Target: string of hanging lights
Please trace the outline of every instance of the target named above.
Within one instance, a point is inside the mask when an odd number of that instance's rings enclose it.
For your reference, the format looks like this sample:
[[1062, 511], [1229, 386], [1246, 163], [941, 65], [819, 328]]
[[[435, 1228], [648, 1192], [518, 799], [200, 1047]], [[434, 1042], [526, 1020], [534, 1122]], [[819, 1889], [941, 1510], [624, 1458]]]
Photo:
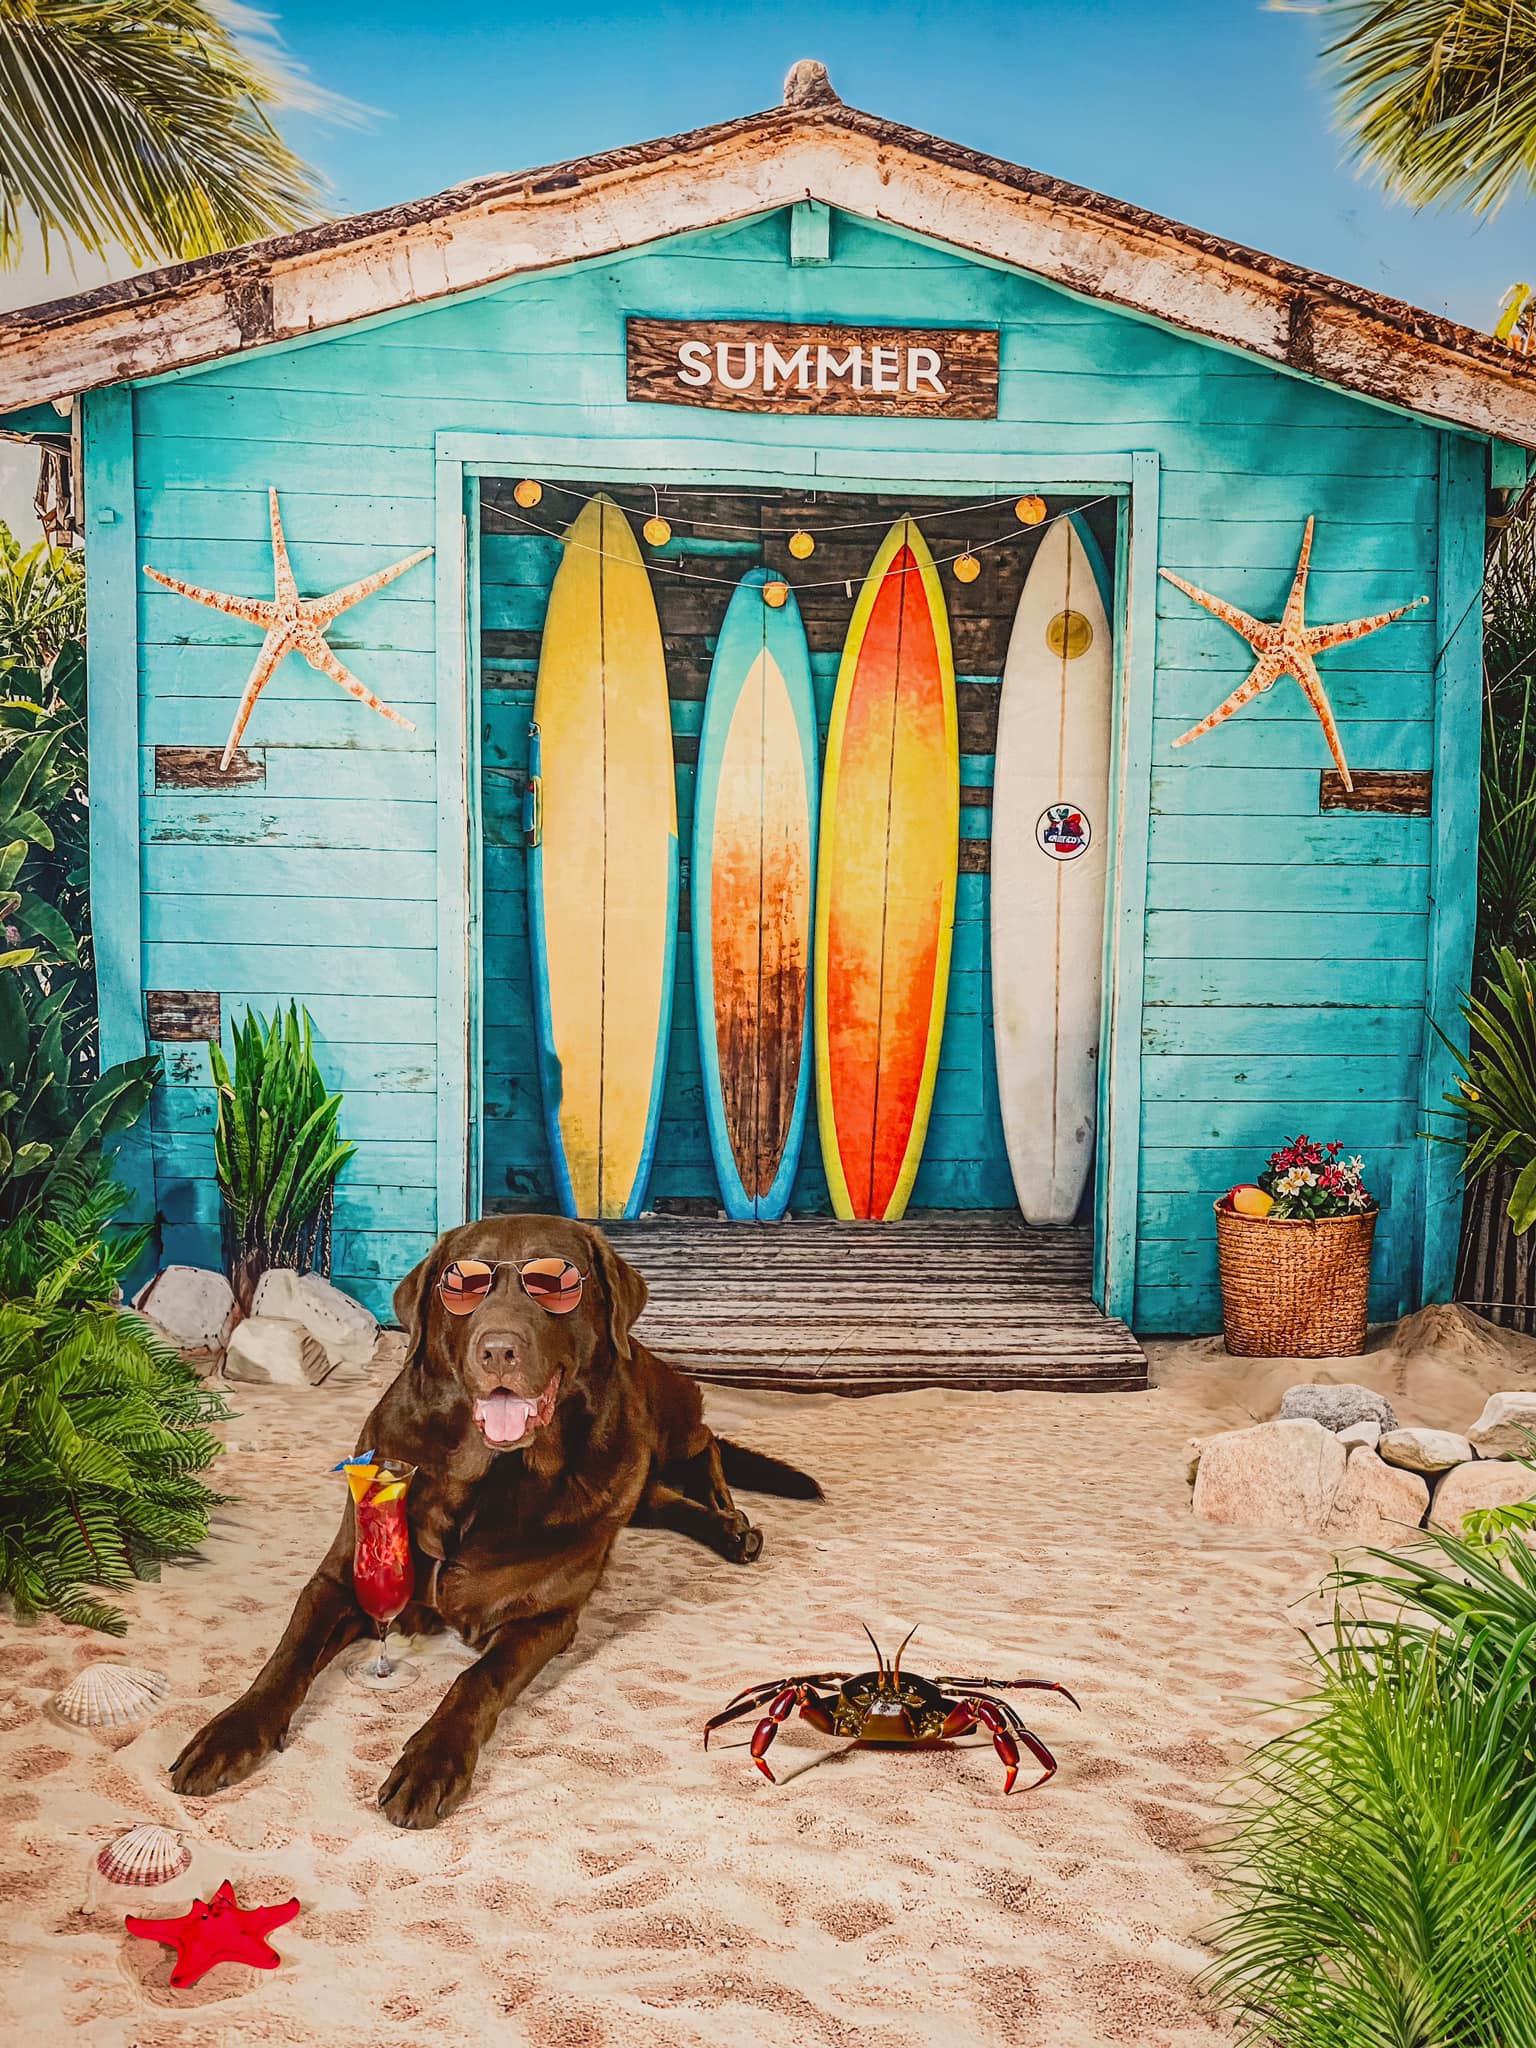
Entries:
[[[935, 516], [942, 518], [996, 510], [1011, 502], [1017, 528], [988, 540], [971, 543], [952, 555], [935, 557], [935, 567], [950, 566], [958, 583], [975, 583], [982, 571], [982, 553], [1012, 544], [1029, 532], [1069, 515], [1065, 512], [1049, 515], [1044, 498], [1031, 493], [1014, 499], [1011, 494], [949, 508]], [[815, 534], [805, 527], [796, 528], [787, 538], [788, 551], [798, 562], [811, 559], [819, 538], [890, 526], [890, 513], [873, 518], [831, 523]], [[509, 529], [557, 541], [562, 545], [605, 557], [608, 551], [568, 539], [564, 534], [531, 518], [520, 518], [503, 506], [486, 503], [482, 510], [488, 518], [505, 520]], [[656, 509], [642, 524], [641, 536], [652, 549], [664, 548], [674, 539], [674, 524], [660, 512], [660, 488], [651, 486]], [[651, 572], [693, 582], [734, 589], [736, 579], [657, 562]], [[752, 536], [763, 542], [780, 537], [744, 523], [690, 518], [682, 522], [692, 530], [727, 531]], [[522, 478], [513, 486], [513, 502], [531, 514], [544, 499], [545, 485], [536, 478]], [[763, 602], [776, 609], [785, 605], [792, 590], [787, 579], [775, 578], [762, 585]], [[796, 583], [800, 591], [848, 586], [848, 577], [836, 576]], [[550, 487], [585, 506], [593, 495], [562, 484]], [[1070, 508], [1078, 513], [1108, 501], [1108, 493]]]

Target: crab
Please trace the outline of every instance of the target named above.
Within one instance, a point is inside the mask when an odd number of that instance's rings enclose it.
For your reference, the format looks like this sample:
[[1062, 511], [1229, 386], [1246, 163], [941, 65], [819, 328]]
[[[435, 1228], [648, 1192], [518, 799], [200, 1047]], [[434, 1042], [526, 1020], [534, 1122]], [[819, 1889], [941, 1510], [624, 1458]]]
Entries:
[[[1079, 1703], [1062, 1684], [1035, 1678], [941, 1677], [935, 1680], [901, 1671], [901, 1657], [917, 1628], [910, 1629], [889, 1665], [867, 1626], [864, 1631], [876, 1653], [877, 1670], [858, 1674], [830, 1672], [783, 1678], [746, 1688], [705, 1724], [704, 1747], [715, 1729], [750, 1712], [765, 1709], [751, 1740], [751, 1760], [770, 1782], [777, 1782], [765, 1756], [780, 1728], [794, 1710], [813, 1727], [869, 1745], [908, 1746], [947, 1742], [984, 1725], [1006, 1770], [1004, 1793], [1012, 1791], [1020, 1767], [1022, 1742], [1043, 1769], [1029, 1790], [1037, 1789], [1056, 1773], [1057, 1764], [1049, 1749], [1026, 1727], [1010, 1702], [991, 1696], [997, 1692], [1029, 1689], [1061, 1693], [1076, 1709]], [[837, 1686], [834, 1694], [818, 1691], [823, 1686]]]

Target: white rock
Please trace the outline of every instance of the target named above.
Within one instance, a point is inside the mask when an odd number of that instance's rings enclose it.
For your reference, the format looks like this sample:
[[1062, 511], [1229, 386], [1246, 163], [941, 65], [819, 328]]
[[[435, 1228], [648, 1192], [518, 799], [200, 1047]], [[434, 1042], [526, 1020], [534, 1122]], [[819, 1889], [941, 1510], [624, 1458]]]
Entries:
[[1467, 1439], [1449, 1431], [1435, 1429], [1407, 1427], [1384, 1433], [1378, 1447], [1380, 1457], [1387, 1463], [1411, 1472], [1431, 1474], [1449, 1470], [1474, 1458], [1473, 1448]]
[[317, 1273], [299, 1274], [291, 1269], [273, 1268], [262, 1274], [253, 1295], [253, 1313], [297, 1321], [323, 1346], [333, 1365], [365, 1366], [372, 1357], [378, 1336], [378, 1324], [370, 1312]]
[[1402, 1541], [1406, 1533], [1418, 1529], [1429, 1507], [1430, 1491], [1427, 1481], [1413, 1472], [1395, 1468], [1367, 1446], [1356, 1446], [1348, 1455], [1347, 1469], [1329, 1516], [1326, 1532], [1330, 1537], [1385, 1546]]
[[1459, 1534], [1465, 1513], [1536, 1498], [1536, 1472], [1517, 1462], [1488, 1459], [1460, 1465], [1445, 1474], [1436, 1487], [1430, 1519], [1433, 1524]]
[[162, 1270], [134, 1299], [133, 1307], [159, 1328], [174, 1345], [189, 1351], [215, 1351], [225, 1346], [237, 1317], [235, 1298], [227, 1278], [220, 1272], [175, 1264]]
[[1482, 1458], [1524, 1457], [1536, 1455], [1536, 1393], [1514, 1391], [1490, 1394], [1480, 1416], [1467, 1433], [1472, 1446]]
[[331, 1365], [322, 1345], [298, 1321], [266, 1315], [254, 1315], [242, 1321], [232, 1334], [225, 1356], [224, 1375], [232, 1380], [291, 1386], [313, 1385], [326, 1377]]
[[1352, 1450], [1357, 1447], [1375, 1450], [1380, 1442], [1382, 1434], [1381, 1424], [1374, 1420], [1365, 1420], [1337, 1432], [1339, 1442]]
[[1331, 1431], [1309, 1418], [1274, 1421], [1213, 1437], [1205, 1443], [1196, 1477], [1192, 1510], [1205, 1519], [1236, 1526], [1295, 1529], [1322, 1534], [1344, 1479], [1348, 1453]]

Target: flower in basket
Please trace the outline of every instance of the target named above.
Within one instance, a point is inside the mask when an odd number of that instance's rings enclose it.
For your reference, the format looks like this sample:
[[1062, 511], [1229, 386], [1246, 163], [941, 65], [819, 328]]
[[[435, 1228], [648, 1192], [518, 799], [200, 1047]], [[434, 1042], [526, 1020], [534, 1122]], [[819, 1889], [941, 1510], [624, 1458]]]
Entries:
[[[1357, 1155], [1345, 1158], [1340, 1140], [1321, 1144], [1302, 1134], [1272, 1153], [1267, 1169], [1258, 1176], [1257, 1188], [1270, 1198], [1272, 1206], [1262, 1211], [1278, 1219], [1325, 1219], [1364, 1213], [1376, 1206], [1363, 1181], [1363, 1160]], [[1247, 1213], [1255, 1213], [1246, 1203], [1242, 1206]]]

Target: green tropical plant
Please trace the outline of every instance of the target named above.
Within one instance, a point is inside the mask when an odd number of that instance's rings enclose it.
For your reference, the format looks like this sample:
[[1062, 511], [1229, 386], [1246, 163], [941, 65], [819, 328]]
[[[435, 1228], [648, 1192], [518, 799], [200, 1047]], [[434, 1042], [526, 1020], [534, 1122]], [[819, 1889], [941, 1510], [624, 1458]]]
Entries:
[[36, 220], [45, 252], [54, 236], [101, 256], [120, 244], [135, 264], [201, 256], [318, 218], [320, 194], [315, 176], [282, 140], [271, 117], [288, 109], [337, 115], [351, 110], [310, 83], [283, 55], [269, 20], [230, 0], [0, 0], [0, 266], [14, 267], [21, 253], [25, 223]]
[[339, 1139], [340, 1094], [328, 1094], [312, 1049], [312, 1019], [290, 1002], [286, 1019], [278, 1011], [269, 1025], [253, 1010], [235, 1027], [233, 1072], [217, 1042], [209, 1047], [218, 1100], [215, 1146], [217, 1175], [226, 1210], [226, 1256], [230, 1280], [242, 1308], [248, 1312], [257, 1279], [269, 1266], [306, 1266], [328, 1251], [328, 1227], [336, 1179], [356, 1147]]
[[66, 642], [82, 640], [85, 629], [85, 577], [83, 556], [79, 552], [57, 548], [43, 541], [26, 550], [5, 522], [0, 520], [0, 704], [6, 692], [26, 686], [5, 672], [17, 669], [46, 672]]
[[85, 669], [83, 648], [72, 640], [51, 663], [45, 676], [25, 671], [28, 695], [0, 702], [0, 888], [15, 890], [17, 900], [7, 910], [8, 944], [30, 944], [57, 965], [79, 970], [89, 966], [89, 865], [84, 714]]
[[1511, 194], [1536, 189], [1536, 11], [1520, 0], [1329, 0], [1319, 8], [1331, 31], [1323, 53], [1335, 95], [1335, 115], [1360, 166], [1378, 176], [1390, 192], [1416, 205], [1453, 201], [1492, 214]]
[[1536, 950], [1536, 730], [1532, 718], [1532, 677], [1523, 677], [1518, 692], [1486, 695], [1481, 784], [1481, 818], [1478, 867], [1478, 965], [1485, 972], [1494, 949]]
[[81, 1078], [78, 1045], [72, 1041], [68, 984], [46, 992], [30, 972], [0, 972], [0, 1223], [15, 1219], [28, 1209], [46, 1204], [66, 1181], [100, 1162], [106, 1142], [130, 1126], [146, 1108], [160, 1067], [154, 1055], [114, 1066], [94, 1079]]
[[142, 1234], [108, 1234], [122, 1193], [101, 1176], [77, 1176], [56, 1184], [50, 1202], [0, 1226], [0, 1584], [23, 1617], [50, 1610], [70, 1622], [121, 1635], [127, 1626], [121, 1612], [89, 1591], [157, 1577], [161, 1560], [193, 1548], [206, 1534], [209, 1509], [221, 1499], [196, 1478], [222, 1450], [206, 1425], [230, 1412], [146, 1322], [115, 1305], [118, 1283], [142, 1248]]
[[1504, 1648], [1469, 1625], [1430, 1636], [1390, 1628], [1362, 1635], [1340, 1619], [1331, 1645], [1319, 1653], [1319, 1687], [1306, 1722], [1259, 1751], [1243, 1803], [1221, 1851], [1233, 1870], [1227, 1889], [1232, 1911], [1214, 1934], [1220, 1959], [1207, 1982], [1241, 2016], [1245, 2041], [1294, 2048], [1506, 2048], [1536, 2042], [1536, 1948], [1529, 1927], [1536, 1910], [1536, 1805], [1533, 1801], [1536, 1707], [1532, 1689], [1532, 1628]]
[[1507, 947], [1496, 948], [1484, 996], [1467, 996], [1461, 1007], [1470, 1032], [1466, 1049], [1444, 1039], [1461, 1070], [1457, 1086], [1444, 1097], [1459, 1125], [1456, 1141], [1465, 1143], [1464, 1176], [1469, 1185], [1502, 1162], [1517, 1173], [1508, 1204], [1508, 1217], [1517, 1235], [1536, 1224], [1536, 964], [1519, 959]]

